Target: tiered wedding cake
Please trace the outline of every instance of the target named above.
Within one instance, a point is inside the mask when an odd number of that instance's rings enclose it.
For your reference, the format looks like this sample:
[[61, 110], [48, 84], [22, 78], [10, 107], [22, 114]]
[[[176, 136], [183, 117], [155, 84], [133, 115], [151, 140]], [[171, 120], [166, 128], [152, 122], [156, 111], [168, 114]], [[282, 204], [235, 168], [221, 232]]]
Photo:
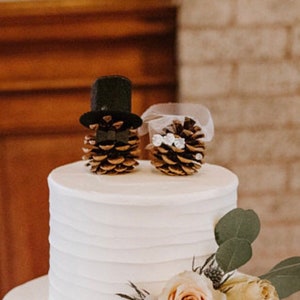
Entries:
[[[131, 87], [129, 79], [119, 76], [108, 76], [97, 80], [92, 88], [91, 111], [80, 116], [80, 122], [92, 131], [84, 139], [84, 160], [62, 166], [52, 171], [48, 178], [50, 193], [50, 248], [49, 299], [47, 277], [29, 283], [7, 296], [12, 300], [24, 298], [24, 293], [34, 291], [37, 299], [46, 297], [50, 300], [178, 300], [232, 300], [240, 299], [271, 300], [282, 299], [300, 290], [300, 256], [288, 258], [275, 265], [269, 272], [258, 277], [240, 273], [236, 271], [251, 259], [253, 243], [260, 231], [260, 221], [258, 215], [251, 209], [236, 208], [238, 180], [236, 175], [221, 166], [204, 163], [206, 144], [213, 137], [213, 124], [209, 111], [201, 105], [187, 104], [160, 104], [148, 108], [141, 118], [131, 113]], [[139, 137], [148, 133], [149, 138], [150, 161], [138, 161]]]

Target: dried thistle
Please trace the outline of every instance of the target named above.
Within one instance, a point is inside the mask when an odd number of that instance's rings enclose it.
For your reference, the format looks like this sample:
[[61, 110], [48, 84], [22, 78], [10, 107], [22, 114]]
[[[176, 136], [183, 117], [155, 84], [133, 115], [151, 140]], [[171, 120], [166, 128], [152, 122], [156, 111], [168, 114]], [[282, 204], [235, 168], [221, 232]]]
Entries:
[[142, 300], [146, 299], [146, 297], [150, 295], [149, 292], [143, 289], [142, 290], [137, 287], [136, 285], [131, 282], [129, 282], [129, 284], [135, 291], [136, 295], [134, 296], [130, 296], [125, 294], [119, 293], [115, 294], [118, 296], [125, 299], [132, 300]]

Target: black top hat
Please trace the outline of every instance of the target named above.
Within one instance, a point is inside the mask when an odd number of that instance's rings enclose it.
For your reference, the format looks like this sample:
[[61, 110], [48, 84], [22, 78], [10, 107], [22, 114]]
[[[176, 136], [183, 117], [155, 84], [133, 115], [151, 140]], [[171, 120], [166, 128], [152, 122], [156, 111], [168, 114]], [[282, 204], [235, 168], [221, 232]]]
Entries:
[[132, 113], [131, 112], [131, 83], [129, 79], [125, 77], [117, 75], [112, 75], [110, 76], [104, 76], [97, 79], [92, 86], [91, 95], [91, 111], [83, 114], [80, 118], [80, 123], [88, 128], [90, 124], [98, 124], [102, 118], [107, 115], [111, 115], [116, 121], [123, 120], [125, 129], [131, 127], [136, 128], [142, 125], [142, 119], [138, 116]]

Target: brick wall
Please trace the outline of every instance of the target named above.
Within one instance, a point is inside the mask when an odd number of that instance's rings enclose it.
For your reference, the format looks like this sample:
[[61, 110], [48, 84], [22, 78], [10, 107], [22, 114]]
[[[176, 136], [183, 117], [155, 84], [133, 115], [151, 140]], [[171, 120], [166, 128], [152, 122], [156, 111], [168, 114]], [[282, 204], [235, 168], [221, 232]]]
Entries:
[[[263, 273], [280, 260], [292, 255], [300, 255], [300, 34], [300, 0], [179, 0], [178, 40], [179, 84], [179, 101], [184, 102], [202, 103], [209, 108], [214, 118], [216, 133], [213, 141], [208, 146], [207, 162], [212, 162], [229, 168], [237, 174], [240, 180], [239, 193], [239, 206], [245, 208], [254, 208], [261, 218], [262, 228], [260, 235], [254, 245], [254, 255], [250, 263], [245, 266], [244, 270], [258, 275]], [[288, 299], [300, 298], [298, 294]]]

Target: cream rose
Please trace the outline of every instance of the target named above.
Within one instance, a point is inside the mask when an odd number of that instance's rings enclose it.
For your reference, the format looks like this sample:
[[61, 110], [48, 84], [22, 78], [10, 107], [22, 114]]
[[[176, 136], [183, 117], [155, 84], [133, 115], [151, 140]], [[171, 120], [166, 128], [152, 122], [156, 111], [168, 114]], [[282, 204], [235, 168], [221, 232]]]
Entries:
[[156, 297], [151, 295], [147, 295], [144, 299], [145, 300], [157, 300], [157, 298]]
[[273, 285], [269, 281], [265, 280], [261, 280], [260, 278], [240, 273], [228, 280], [221, 286], [220, 291], [226, 294], [228, 300], [279, 300], [278, 295]]
[[169, 280], [162, 292], [159, 296], [157, 300], [213, 300], [212, 292], [210, 287], [205, 279], [205, 278], [194, 272], [190, 271], [186, 271], [175, 276]]

